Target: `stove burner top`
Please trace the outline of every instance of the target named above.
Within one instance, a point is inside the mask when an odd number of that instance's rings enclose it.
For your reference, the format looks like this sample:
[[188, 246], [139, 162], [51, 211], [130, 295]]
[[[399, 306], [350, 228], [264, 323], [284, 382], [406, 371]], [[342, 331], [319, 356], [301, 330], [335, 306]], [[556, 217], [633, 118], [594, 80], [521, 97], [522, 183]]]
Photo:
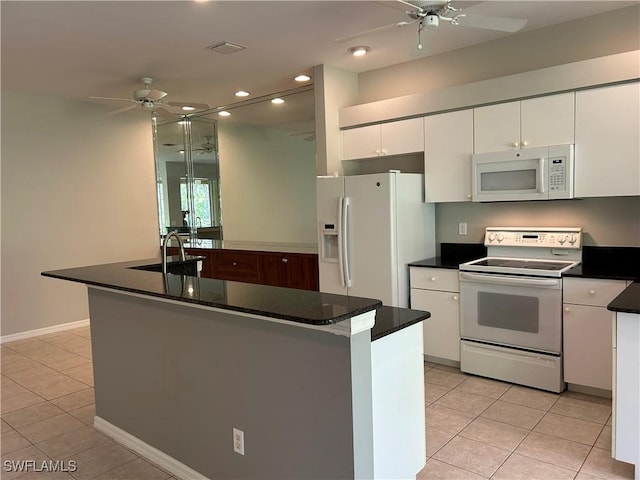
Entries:
[[505, 258], [486, 258], [481, 260], [474, 262], [475, 265], [482, 266], [513, 268], [535, 269], [538, 270], [550, 270], [552, 271], [561, 270], [565, 267], [573, 265], [574, 262], [570, 262], [558, 261], [556, 262], [540, 260], [513, 259]]
[[564, 261], [541, 259], [511, 258], [495, 257], [487, 257], [482, 259], [465, 263], [459, 266], [461, 271], [468, 271], [509, 274], [560, 277], [563, 272], [580, 263], [575, 261]]

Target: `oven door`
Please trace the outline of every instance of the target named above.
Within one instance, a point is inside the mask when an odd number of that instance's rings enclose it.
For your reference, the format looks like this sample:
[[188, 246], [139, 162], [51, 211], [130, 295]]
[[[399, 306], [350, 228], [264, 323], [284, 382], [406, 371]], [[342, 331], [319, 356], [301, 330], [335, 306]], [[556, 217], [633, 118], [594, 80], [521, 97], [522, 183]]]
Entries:
[[518, 347], [536, 351], [560, 354], [561, 350], [562, 312], [562, 279], [465, 272], [460, 272], [460, 298], [461, 338], [501, 345]]

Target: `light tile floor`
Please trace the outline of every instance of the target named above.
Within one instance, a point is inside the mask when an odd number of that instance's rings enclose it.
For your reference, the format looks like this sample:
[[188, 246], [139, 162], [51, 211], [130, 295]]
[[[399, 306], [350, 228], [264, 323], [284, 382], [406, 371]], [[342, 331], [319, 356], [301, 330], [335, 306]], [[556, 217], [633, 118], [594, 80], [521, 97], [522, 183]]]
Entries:
[[[417, 479], [595, 479], [633, 479], [633, 466], [611, 459], [611, 401], [601, 398], [570, 392], [559, 395], [463, 374], [458, 369], [426, 363], [425, 368], [427, 434], [427, 463]], [[172, 480], [171, 474], [154, 465], [92, 428], [95, 411], [89, 327], [85, 327], [9, 343], [1, 345], [0, 392], [2, 479], [131, 480]], [[32, 459], [41, 468], [43, 461], [76, 462], [77, 470], [70, 472], [7, 471], [7, 462]]]

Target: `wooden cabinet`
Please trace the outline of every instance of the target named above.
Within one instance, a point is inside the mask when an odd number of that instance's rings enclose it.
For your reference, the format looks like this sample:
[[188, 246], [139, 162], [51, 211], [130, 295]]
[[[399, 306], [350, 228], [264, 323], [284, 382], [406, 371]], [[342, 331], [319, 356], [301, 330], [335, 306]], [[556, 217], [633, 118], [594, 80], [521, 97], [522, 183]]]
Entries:
[[575, 185], [575, 193], [576, 197], [633, 196], [640, 195], [640, 142], [638, 138], [640, 130], [640, 83], [631, 83], [576, 92]]
[[411, 304], [411, 308], [429, 311], [432, 316], [424, 322], [424, 353], [433, 361], [440, 359], [456, 362], [460, 361], [459, 294], [459, 287], [458, 270], [433, 268], [410, 267]]
[[424, 117], [425, 143], [424, 163], [425, 167], [425, 202], [451, 202], [470, 201], [472, 189], [471, 174], [471, 157], [473, 153], [473, 109], [459, 111]]
[[261, 283], [260, 266], [260, 257], [253, 252], [249, 252], [230, 250], [217, 250], [213, 256], [212, 267], [211, 273], [213, 278], [219, 279], [253, 283]]
[[415, 118], [413, 119], [403, 120], [350, 129], [342, 131], [343, 145], [343, 160], [349, 160], [376, 157], [388, 155], [394, 155], [423, 152], [424, 148], [423, 118]]
[[481, 153], [507, 150], [517, 148], [534, 147], [567, 144], [574, 144], [575, 122], [574, 118], [575, 108], [575, 94], [572, 92], [546, 96], [520, 101], [503, 103], [474, 109], [474, 153]]
[[301, 254], [263, 253], [261, 257], [262, 284], [317, 291], [319, 287], [318, 267], [317, 256]]
[[[319, 289], [318, 256], [314, 254], [302, 253], [290, 253], [237, 250], [195, 248], [187, 247], [184, 253], [205, 257], [201, 277], [261, 284], [318, 291]], [[167, 252], [171, 255], [178, 255], [180, 250], [176, 247], [168, 247]]]
[[614, 314], [606, 309], [606, 305], [626, 288], [626, 282], [621, 280], [611, 280], [576, 278], [565, 278], [563, 282], [563, 338], [564, 376], [565, 382], [606, 390], [612, 390], [612, 323], [614, 319]]

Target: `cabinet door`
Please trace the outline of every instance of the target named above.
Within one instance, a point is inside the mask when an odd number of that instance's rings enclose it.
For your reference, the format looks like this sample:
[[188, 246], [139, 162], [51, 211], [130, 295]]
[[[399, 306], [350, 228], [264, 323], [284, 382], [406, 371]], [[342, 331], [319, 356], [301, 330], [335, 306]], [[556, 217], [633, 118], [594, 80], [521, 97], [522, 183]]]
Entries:
[[534, 147], [569, 144], [574, 144], [575, 108], [575, 94], [572, 92], [547, 96], [521, 101], [521, 147]]
[[375, 157], [380, 155], [381, 151], [380, 125], [373, 125], [369, 126], [345, 130], [342, 132], [343, 146], [343, 159], [346, 160]]
[[626, 282], [623, 280], [613, 280], [580, 278], [566, 278], [563, 282], [563, 299], [564, 303], [598, 306], [606, 307], [610, 302], [626, 288]]
[[602, 389], [611, 390], [612, 386], [612, 328], [613, 314], [604, 307], [599, 307], [569, 304], [564, 304], [563, 329], [564, 380], [570, 383]]
[[576, 93], [575, 177], [575, 196], [582, 197], [619, 196], [640, 195], [640, 143], [638, 139], [640, 128], [640, 82], [581, 91]]
[[510, 102], [483, 107], [474, 108], [474, 149], [475, 153], [481, 153], [507, 150], [519, 147], [520, 137], [520, 102]]
[[460, 339], [459, 316], [459, 294], [454, 292], [446, 292], [427, 290], [411, 289], [411, 308], [429, 311], [432, 317], [423, 322], [424, 334], [424, 354], [434, 357], [456, 361], [460, 362]]
[[424, 142], [424, 136], [423, 117], [381, 124], [381, 155], [393, 155], [419, 152], [423, 152], [425, 147]]
[[264, 284], [269, 285], [310, 290], [318, 290], [318, 269], [317, 256], [311, 255], [289, 254], [277, 254], [261, 253], [262, 279]]
[[471, 157], [473, 153], [473, 109], [430, 116], [424, 118], [425, 152], [424, 156], [425, 172], [425, 202], [458, 202], [471, 200]]
[[245, 252], [225, 250], [217, 250], [213, 256], [212, 267], [212, 276], [217, 279], [237, 281], [253, 283], [261, 283], [260, 275], [259, 254], [252, 252]]

